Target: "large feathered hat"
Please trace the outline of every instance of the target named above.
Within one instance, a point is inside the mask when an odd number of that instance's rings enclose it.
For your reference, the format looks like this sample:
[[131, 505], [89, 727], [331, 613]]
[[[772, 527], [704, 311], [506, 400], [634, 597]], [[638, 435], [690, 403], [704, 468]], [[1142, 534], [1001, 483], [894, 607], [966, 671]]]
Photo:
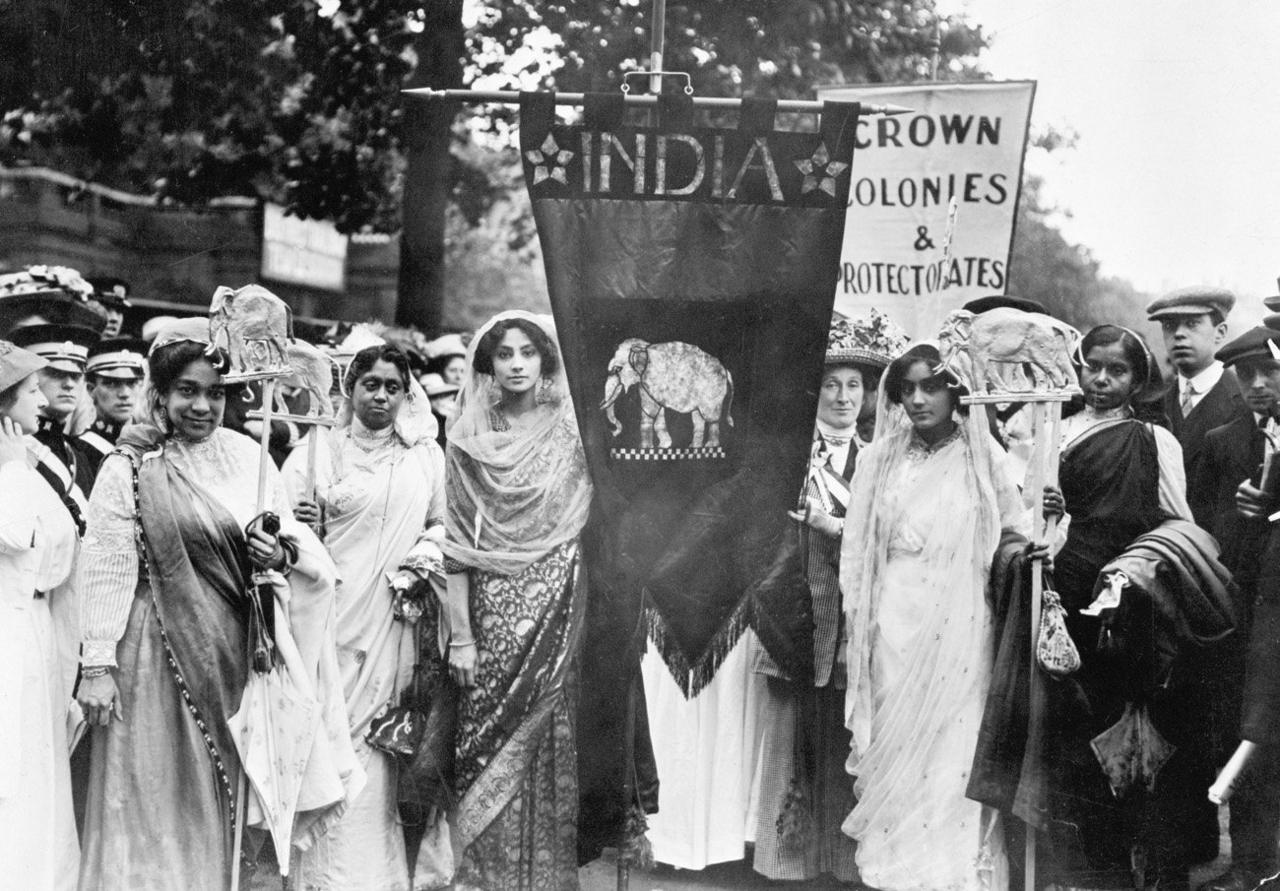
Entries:
[[836, 314], [830, 330], [825, 364], [863, 364], [881, 368], [887, 367], [892, 360], [906, 349], [909, 341], [905, 330], [885, 314], [872, 307], [866, 316], [851, 318]]

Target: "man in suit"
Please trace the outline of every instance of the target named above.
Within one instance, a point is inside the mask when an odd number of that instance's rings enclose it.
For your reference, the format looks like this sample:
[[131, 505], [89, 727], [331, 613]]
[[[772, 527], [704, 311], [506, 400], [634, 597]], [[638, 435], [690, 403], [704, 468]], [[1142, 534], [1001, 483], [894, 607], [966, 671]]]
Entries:
[[[1235, 603], [1237, 640], [1227, 663], [1219, 666], [1216, 678], [1222, 760], [1234, 749], [1245, 702], [1246, 655], [1253, 635], [1260, 565], [1271, 533], [1261, 487], [1261, 469], [1280, 440], [1280, 331], [1257, 326], [1224, 346], [1216, 356], [1237, 377], [1248, 412], [1206, 434], [1187, 488], [1201, 494], [1198, 516], [1207, 517], [1208, 528], [1223, 546], [1221, 561], [1234, 575], [1240, 595]], [[1202, 891], [1242, 891], [1256, 887], [1265, 878], [1277, 872], [1277, 837], [1280, 832], [1280, 765], [1273, 747], [1261, 749], [1230, 803], [1230, 832], [1233, 856], [1231, 869], [1202, 886]]]
[[[1147, 309], [1149, 319], [1160, 323], [1169, 359], [1176, 372], [1176, 385], [1166, 393], [1164, 407], [1174, 433], [1182, 447], [1185, 467], [1190, 480], [1208, 432], [1248, 413], [1236, 377], [1214, 355], [1226, 339], [1226, 318], [1235, 302], [1235, 296], [1228, 290], [1204, 286], [1195, 286], [1174, 291], [1153, 302]], [[1211, 517], [1204, 513], [1204, 506], [1212, 500], [1209, 494], [1189, 488], [1188, 497], [1196, 522], [1207, 530], [1211, 528]]]

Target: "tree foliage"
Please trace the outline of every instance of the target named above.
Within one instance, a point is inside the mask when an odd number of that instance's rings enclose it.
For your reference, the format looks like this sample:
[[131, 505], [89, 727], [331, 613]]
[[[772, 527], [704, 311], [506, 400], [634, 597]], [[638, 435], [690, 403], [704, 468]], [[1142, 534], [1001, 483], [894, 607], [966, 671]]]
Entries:
[[[252, 195], [279, 201], [299, 216], [332, 219], [342, 231], [396, 231], [404, 161], [400, 88], [414, 67], [414, 33], [434, 26], [439, 3], [398, 0], [105, 0], [100, 4], [73, 5], [59, 35], [33, 27], [25, 40], [18, 24], [1, 25], [0, 45], [20, 45], [32, 65], [72, 56], [86, 29], [96, 34], [89, 74], [74, 85], [29, 92], [18, 77], [0, 97], [0, 162], [48, 164], [75, 176], [193, 206], [224, 195]], [[818, 83], [912, 79], [928, 72], [935, 26], [933, 0], [689, 0], [669, 4], [666, 27], [666, 68], [689, 71], [697, 94], [807, 97]], [[617, 90], [624, 72], [647, 65], [652, 8], [648, 0], [544, 2], [477, 3], [465, 60], [467, 82], [578, 90]], [[506, 176], [490, 177], [460, 148], [473, 128], [460, 128], [452, 194], [459, 211], [473, 224], [504, 194]], [[984, 42], [980, 30], [946, 18], [941, 23], [944, 71], [970, 71]], [[536, 47], [529, 40], [540, 33], [549, 38]]]

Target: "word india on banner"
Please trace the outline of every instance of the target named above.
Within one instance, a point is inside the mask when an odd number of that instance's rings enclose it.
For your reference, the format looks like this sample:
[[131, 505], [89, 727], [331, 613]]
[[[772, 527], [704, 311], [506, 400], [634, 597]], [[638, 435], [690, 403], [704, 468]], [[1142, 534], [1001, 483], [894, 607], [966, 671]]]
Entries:
[[[840, 275], [835, 302], [837, 311], [850, 316], [864, 313], [873, 306], [889, 314], [915, 337], [933, 337], [946, 314], [972, 298], [1007, 293], [1013, 236], [1035, 81], [942, 83], [821, 87], [817, 92], [822, 99], [900, 104], [914, 110], [908, 115], [860, 119], [855, 143], [859, 156], [858, 172], [851, 182]], [[945, 257], [949, 209], [954, 199], [957, 212]]]
[[[791, 640], [811, 632], [811, 616], [794, 604], [809, 601], [786, 510], [794, 506], [808, 459], [827, 331], [830, 324], [859, 115], [857, 104], [827, 103], [813, 133], [775, 130], [776, 102], [744, 100], [736, 128], [694, 127], [692, 99], [681, 94], [660, 97], [655, 126], [629, 124], [622, 95], [588, 94], [581, 121], [570, 126], [555, 120], [552, 94], [522, 95], [520, 133], [523, 168], [542, 247], [556, 326], [597, 498], [582, 551], [593, 607], [608, 610], [587, 634], [587, 649], [634, 634], [642, 623], [686, 696], [705, 686], [746, 626], [755, 627], [769, 649], [803, 666]], [[592, 665], [588, 651], [582, 678], [595, 684], [607, 667]], [[604, 661], [622, 663], [627, 654], [610, 646]]]

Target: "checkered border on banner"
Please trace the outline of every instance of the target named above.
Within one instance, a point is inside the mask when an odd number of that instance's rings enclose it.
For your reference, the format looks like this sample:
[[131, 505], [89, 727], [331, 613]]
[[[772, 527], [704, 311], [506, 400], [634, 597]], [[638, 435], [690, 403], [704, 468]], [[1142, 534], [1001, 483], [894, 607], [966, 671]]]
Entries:
[[615, 448], [610, 450], [611, 457], [616, 460], [643, 461], [709, 460], [725, 459], [726, 455], [722, 447], [683, 448], [651, 449]]

